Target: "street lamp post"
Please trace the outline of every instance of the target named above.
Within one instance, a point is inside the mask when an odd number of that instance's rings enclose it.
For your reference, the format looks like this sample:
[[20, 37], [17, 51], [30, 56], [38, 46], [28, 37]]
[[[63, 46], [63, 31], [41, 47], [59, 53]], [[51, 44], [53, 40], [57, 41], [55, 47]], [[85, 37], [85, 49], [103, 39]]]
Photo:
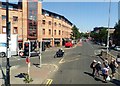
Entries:
[[108, 24], [108, 28], [107, 41], [107, 59], [108, 57], [109, 45], [109, 40], [110, 36], [109, 29], [110, 23], [110, 19], [111, 7], [111, 0], [110, 0], [109, 7], [109, 11]]
[[40, 37], [41, 35], [40, 40], [40, 44], [39, 53], [40, 51], [39, 56], [39, 67], [42, 67], [42, 33], [43, 35], [42, 26], [42, 20], [46, 17], [44, 16], [41, 21], [41, 31], [40, 35], [41, 33]]
[[5, 82], [5, 86], [10, 86], [10, 65], [9, 61], [10, 53], [9, 45], [10, 35], [10, 30], [9, 23], [10, 25], [9, 18], [9, 13], [8, 9], [9, 5], [9, 1], [7, 0], [6, 1], [6, 33], [7, 41], [6, 39], [7, 47], [7, 51], [6, 49], [7, 55], [7, 59], [6, 57], [7, 62], [6, 67], [6, 75]]

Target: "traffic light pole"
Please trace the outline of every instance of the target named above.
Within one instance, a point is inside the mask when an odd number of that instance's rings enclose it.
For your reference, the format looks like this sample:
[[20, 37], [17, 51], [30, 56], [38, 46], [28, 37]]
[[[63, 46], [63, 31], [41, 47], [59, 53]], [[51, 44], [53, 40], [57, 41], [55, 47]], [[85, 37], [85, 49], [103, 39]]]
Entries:
[[9, 21], [9, 10], [8, 12], [9, 3], [8, 2], [10, 1], [6, 0], [6, 34], [7, 38], [6, 43], [7, 41], [7, 56], [6, 61], [7, 59], [6, 70], [6, 75], [5, 82], [5, 86], [10, 86], [10, 69], [9, 56], [10, 55], [9, 50], [10, 50], [9, 47], [10, 34]]
[[40, 50], [39, 57], [39, 67], [42, 67], [42, 36], [40, 42], [40, 47], [39, 52]]

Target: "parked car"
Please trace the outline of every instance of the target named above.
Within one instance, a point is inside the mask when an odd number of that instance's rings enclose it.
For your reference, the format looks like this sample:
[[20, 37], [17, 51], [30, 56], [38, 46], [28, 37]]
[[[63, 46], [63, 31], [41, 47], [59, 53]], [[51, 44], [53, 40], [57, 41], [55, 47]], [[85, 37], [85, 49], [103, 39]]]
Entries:
[[66, 42], [65, 45], [65, 47], [72, 47], [74, 45], [70, 42]]
[[118, 51], [120, 51], [120, 46], [115, 46], [115, 48], [114, 49]]

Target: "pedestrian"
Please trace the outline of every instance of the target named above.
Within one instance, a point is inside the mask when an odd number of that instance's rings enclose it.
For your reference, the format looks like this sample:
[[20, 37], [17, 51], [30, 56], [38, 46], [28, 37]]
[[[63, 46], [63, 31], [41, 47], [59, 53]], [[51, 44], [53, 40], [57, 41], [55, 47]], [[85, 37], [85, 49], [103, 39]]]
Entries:
[[100, 75], [99, 71], [101, 71], [101, 62], [99, 60], [95, 66], [95, 70], [96, 72], [95, 74], [98, 78]]
[[116, 61], [120, 66], [120, 52], [117, 56]]
[[108, 59], [107, 61], [106, 59], [103, 63], [104, 66], [109, 69]]
[[112, 72], [111, 75], [112, 73], [111, 77], [112, 79], [116, 79], [115, 78], [116, 71], [118, 67], [117, 61], [116, 63], [115, 59], [112, 59], [110, 65], [109, 65], [111, 69]]
[[95, 66], [97, 61], [96, 60], [92, 60], [94, 61], [90, 64], [90, 68], [92, 68], [92, 75], [94, 78], [95, 72]]
[[106, 82], [106, 80], [109, 75], [108, 70], [109, 72], [109, 70], [103, 62], [102, 74], [103, 76], [103, 81]]

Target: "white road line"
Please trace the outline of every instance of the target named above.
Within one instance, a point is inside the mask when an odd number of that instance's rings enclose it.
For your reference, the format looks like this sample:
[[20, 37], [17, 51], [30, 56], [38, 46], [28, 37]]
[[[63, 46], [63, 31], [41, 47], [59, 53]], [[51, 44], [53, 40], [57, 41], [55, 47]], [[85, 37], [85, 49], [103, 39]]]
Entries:
[[57, 65], [55, 64], [43, 64], [41, 65], [45, 66], [48, 65], [46, 66], [50, 65], [55, 67], [55, 70], [52, 71], [57, 71], [59, 69]]
[[13, 66], [12, 65], [11, 70], [16, 69], [21, 66], [19, 65], [15, 65], [17, 66]]

